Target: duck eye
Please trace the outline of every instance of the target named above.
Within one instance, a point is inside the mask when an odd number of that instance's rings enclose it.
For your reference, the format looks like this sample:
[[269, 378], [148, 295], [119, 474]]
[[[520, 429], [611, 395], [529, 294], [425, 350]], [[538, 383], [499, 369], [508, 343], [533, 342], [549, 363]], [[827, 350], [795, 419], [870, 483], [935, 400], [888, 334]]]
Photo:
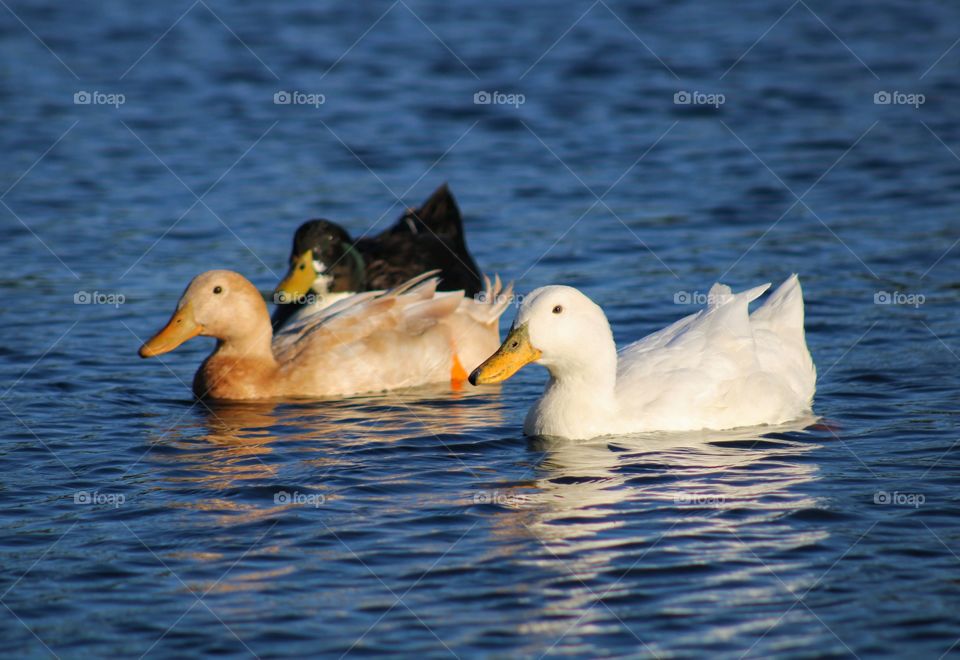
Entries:
[[561, 305], [556, 305], [552, 310], [554, 314], [558, 314], [562, 313], [563, 309]]
[[303, 271], [304, 269], [305, 271], [305, 264], [301, 263], [299, 266], [299, 270]]
[[215, 288], [214, 286], [213, 293], [216, 294], [221, 294], [223, 290], [221, 286], [216, 286]]

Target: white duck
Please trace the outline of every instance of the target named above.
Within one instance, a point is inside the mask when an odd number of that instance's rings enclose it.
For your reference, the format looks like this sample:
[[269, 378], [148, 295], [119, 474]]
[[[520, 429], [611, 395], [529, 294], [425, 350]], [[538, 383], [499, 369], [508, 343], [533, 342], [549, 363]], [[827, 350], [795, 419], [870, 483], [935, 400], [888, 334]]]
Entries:
[[796, 274], [791, 276], [751, 315], [747, 305], [766, 291], [770, 283], [734, 295], [729, 287], [718, 283], [710, 289], [707, 307], [617, 352], [610, 326], [601, 308], [578, 290], [564, 285], [538, 288], [525, 299], [502, 347], [469, 375], [472, 385], [503, 382], [531, 361], [545, 366], [551, 375], [544, 392], [525, 418], [524, 433], [533, 436], [556, 436], [577, 439], [635, 432], [721, 429], [786, 422], [810, 412], [815, 388], [816, 371], [805, 341], [802, 291]]

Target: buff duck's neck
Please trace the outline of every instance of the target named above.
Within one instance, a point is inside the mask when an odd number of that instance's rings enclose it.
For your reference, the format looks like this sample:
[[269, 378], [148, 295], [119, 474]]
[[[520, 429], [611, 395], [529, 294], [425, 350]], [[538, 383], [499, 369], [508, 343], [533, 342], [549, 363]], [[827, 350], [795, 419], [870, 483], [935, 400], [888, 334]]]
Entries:
[[194, 394], [199, 398], [236, 399], [262, 398], [282, 394], [277, 390], [280, 380], [278, 376], [279, 367], [271, 347], [273, 334], [269, 318], [265, 317], [252, 322], [248, 319], [236, 325], [244, 329], [218, 338], [215, 350], [204, 362], [196, 374], [193, 385]]
[[253, 323], [249, 322], [238, 323], [237, 332], [217, 337], [217, 345], [213, 355], [219, 355], [223, 357], [239, 358], [264, 359], [274, 360], [272, 348], [273, 330], [268, 317], [263, 317]]

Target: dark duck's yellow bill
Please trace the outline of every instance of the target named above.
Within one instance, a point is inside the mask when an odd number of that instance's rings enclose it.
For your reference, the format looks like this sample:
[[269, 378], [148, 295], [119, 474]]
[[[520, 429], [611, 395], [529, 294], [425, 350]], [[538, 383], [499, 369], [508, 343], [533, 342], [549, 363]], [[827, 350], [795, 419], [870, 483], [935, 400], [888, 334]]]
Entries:
[[308, 249], [292, 259], [290, 268], [285, 276], [274, 290], [274, 299], [281, 303], [297, 301], [305, 297], [310, 291], [318, 275], [314, 266], [314, 257], [312, 249]]
[[532, 346], [529, 339], [528, 326], [524, 323], [511, 329], [501, 346], [496, 352], [472, 372], [468, 378], [472, 385], [500, 383], [508, 379], [524, 366], [539, 359], [542, 355], [541, 351]]

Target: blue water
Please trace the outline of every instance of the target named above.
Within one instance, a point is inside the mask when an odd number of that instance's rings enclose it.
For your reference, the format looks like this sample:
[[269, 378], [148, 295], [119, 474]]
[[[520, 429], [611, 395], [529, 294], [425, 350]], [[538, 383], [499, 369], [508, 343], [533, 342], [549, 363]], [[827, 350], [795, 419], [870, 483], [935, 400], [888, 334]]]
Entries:
[[[397, 653], [407, 657], [935, 657], [960, 654], [958, 458], [960, 194], [959, 8], [955, 3], [696, 2], [445, 3], [440, 0], [325, 4], [294, 2], [55, 3], [11, 0], [0, 11], [0, 219], [0, 315], [0, 605], [0, 653], [8, 657], [363, 656]], [[621, 343], [640, 337], [697, 308], [686, 304], [721, 279], [738, 289], [800, 273], [805, 288], [808, 339], [819, 373], [816, 425], [559, 444], [526, 440], [520, 424], [546, 377], [529, 367], [502, 387], [453, 393], [430, 388], [347, 401], [210, 407], [194, 402], [186, 385], [211, 344], [199, 338], [160, 360], [140, 361], [135, 349], [165, 321], [189, 278], [212, 267], [235, 268], [267, 292], [282, 273], [292, 231], [305, 218], [324, 214], [357, 234], [382, 228], [448, 180], [465, 214], [469, 243], [480, 266], [514, 281], [521, 293], [547, 283], [575, 284], [605, 308]], [[322, 106], [272, 103], [279, 91], [325, 95]], [[521, 105], [472, 103], [479, 91], [524, 95]], [[673, 103], [678, 92], [713, 94], [716, 105]], [[96, 293], [101, 304], [73, 304], [79, 292]], [[877, 92], [900, 93], [891, 104], [873, 103]], [[97, 102], [74, 104], [78, 91]]]

